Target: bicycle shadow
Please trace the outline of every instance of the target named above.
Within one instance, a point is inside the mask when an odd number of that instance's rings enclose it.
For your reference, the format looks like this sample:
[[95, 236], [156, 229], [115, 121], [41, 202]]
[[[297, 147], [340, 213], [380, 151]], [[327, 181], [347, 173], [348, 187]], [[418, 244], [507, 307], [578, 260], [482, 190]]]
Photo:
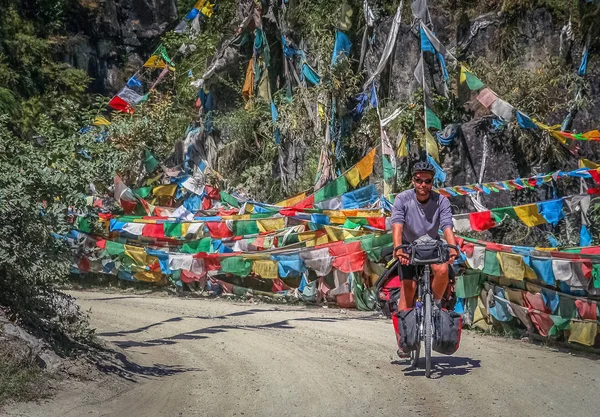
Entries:
[[[481, 367], [481, 361], [472, 358], [453, 356], [437, 356], [432, 358], [432, 364], [431, 379], [438, 379], [447, 376], [460, 376], [469, 374], [474, 369]], [[407, 367], [402, 370], [405, 376], [425, 376], [425, 359], [420, 357], [418, 368], [413, 367], [406, 361], [401, 361], [397, 360], [390, 362], [395, 365], [403, 365]]]

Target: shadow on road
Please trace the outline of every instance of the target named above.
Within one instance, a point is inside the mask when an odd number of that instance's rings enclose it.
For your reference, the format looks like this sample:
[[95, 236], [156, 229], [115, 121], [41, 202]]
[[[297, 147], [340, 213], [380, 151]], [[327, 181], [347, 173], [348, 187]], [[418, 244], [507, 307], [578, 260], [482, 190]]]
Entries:
[[204, 370], [195, 368], [185, 368], [171, 365], [155, 364], [151, 366], [143, 366], [131, 361], [122, 353], [116, 352], [109, 349], [103, 349], [95, 354], [90, 360], [97, 369], [105, 374], [112, 374], [133, 382], [138, 382], [138, 378], [161, 377], [170, 376], [185, 372], [198, 372]]
[[[453, 356], [449, 356], [439, 357], [437, 356], [432, 358], [432, 368], [431, 379], [438, 379], [447, 376], [455, 375], [456, 376], [469, 374], [473, 369], [481, 367], [480, 360], [465, 357]], [[403, 369], [404, 375], [409, 376], [425, 376], [424, 364], [424, 358], [419, 359], [419, 368], [415, 368], [411, 366]], [[406, 366], [408, 362], [394, 361], [391, 364]]]
[[[290, 322], [296, 321], [301, 322], [311, 322], [332, 323], [351, 320], [362, 320], [372, 321], [379, 320], [377, 315], [365, 317], [345, 317], [335, 318], [309, 317], [285, 320], [266, 324], [252, 325], [244, 325], [226, 324], [207, 327], [178, 334], [164, 338], [141, 341], [135, 340], [116, 340], [111, 342], [123, 349], [138, 347], [147, 347], [172, 345], [184, 340], [198, 340], [205, 339], [210, 335], [235, 330], [285, 329], [293, 329], [294, 327]], [[273, 312], [273, 310], [254, 309], [237, 312], [221, 316], [210, 317], [196, 316], [185, 316], [177, 317], [144, 326], [136, 329], [111, 332], [98, 333], [98, 336], [111, 337], [117, 337], [140, 333], [154, 327], [162, 325], [166, 323], [180, 321], [184, 319], [225, 319], [229, 317], [234, 317], [264, 312]]]

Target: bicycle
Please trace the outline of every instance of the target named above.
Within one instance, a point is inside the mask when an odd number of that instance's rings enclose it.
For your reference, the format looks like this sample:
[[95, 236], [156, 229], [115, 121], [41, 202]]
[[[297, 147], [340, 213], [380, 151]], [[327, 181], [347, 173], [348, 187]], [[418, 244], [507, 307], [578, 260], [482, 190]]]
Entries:
[[[410, 257], [410, 265], [423, 266], [421, 274], [417, 273], [418, 291], [416, 295], [415, 310], [418, 329], [418, 347], [410, 352], [410, 363], [413, 368], [417, 368], [420, 356], [421, 342], [424, 342], [425, 358], [425, 376], [429, 379], [431, 372], [431, 362], [432, 340], [434, 332], [433, 325], [433, 297], [430, 279], [431, 274], [430, 267], [431, 264], [445, 263], [449, 260], [449, 248], [455, 248], [458, 254], [459, 250], [457, 246], [447, 244], [441, 241], [433, 240], [431, 242], [421, 243], [416, 242], [409, 244], [400, 245], [394, 249], [394, 253], [401, 249], [405, 251]], [[398, 269], [402, 266], [398, 261]]]

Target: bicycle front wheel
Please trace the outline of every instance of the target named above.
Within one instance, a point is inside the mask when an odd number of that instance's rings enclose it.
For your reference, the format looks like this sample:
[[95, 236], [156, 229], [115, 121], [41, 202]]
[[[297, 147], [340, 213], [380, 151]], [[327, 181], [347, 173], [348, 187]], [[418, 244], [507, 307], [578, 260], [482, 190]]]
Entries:
[[428, 379], [430, 377], [431, 369], [431, 361], [432, 339], [432, 298], [431, 294], [425, 294], [425, 335], [424, 339], [425, 349], [425, 375]]
[[410, 352], [411, 365], [413, 368], [417, 368], [420, 355], [420, 353], [421, 345], [420, 340], [416, 349]]

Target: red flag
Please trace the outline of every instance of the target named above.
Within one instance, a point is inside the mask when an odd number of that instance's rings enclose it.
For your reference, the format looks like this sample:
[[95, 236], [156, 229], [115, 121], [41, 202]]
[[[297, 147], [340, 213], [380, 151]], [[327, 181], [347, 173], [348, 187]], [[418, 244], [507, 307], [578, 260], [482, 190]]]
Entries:
[[121, 199], [120, 202], [121, 206], [122, 206], [124, 211], [126, 214], [130, 214], [133, 213], [137, 205], [137, 202], [132, 202]]
[[163, 238], [165, 237], [164, 230], [164, 226], [161, 222], [160, 224], [149, 224], [145, 225], [142, 231], [142, 236], [148, 237], [159, 238]]
[[208, 197], [205, 196], [203, 199], [202, 204], [202, 210], [207, 210], [211, 208], [212, 206], [212, 200]]
[[496, 226], [496, 222], [491, 215], [491, 211], [487, 211], [479, 212], [469, 214], [469, 219], [471, 227], [474, 231], [484, 231]]
[[134, 113], [134, 109], [131, 105], [121, 98], [117, 96], [115, 96], [109, 101], [108, 105], [115, 110], [127, 113], [132, 114]]
[[314, 204], [314, 194], [312, 194], [292, 207], [292, 208], [303, 209], [311, 208]]
[[596, 184], [600, 184], [600, 173], [595, 169], [593, 169], [588, 171], [590, 175], [591, 175], [594, 180]]
[[346, 273], [362, 271], [364, 265], [365, 259], [365, 253], [361, 251], [360, 252], [356, 252], [334, 258], [332, 264], [333, 267], [341, 271]]
[[220, 191], [216, 188], [213, 187], [209, 185], [205, 185], [205, 189], [204, 190], [206, 195], [210, 198], [214, 200], [220, 200]]
[[358, 241], [348, 243], [340, 242], [340, 245], [333, 245], [329, 246], [329, 254], [334, 257], [337, 257], [354, 253], [359, 251], [362, 252], [361, 243]]
[[222, 238], [229, 237], [233, 236], [233, 231], [229, 230], [225, 222], [206, 222], [206, 226], [208, 227], [211, 237], [216, 238]]
[[368, 222], [371, 227], [383, 230], [386, 230], [386, 218], [384, 217], [367, 217]]

